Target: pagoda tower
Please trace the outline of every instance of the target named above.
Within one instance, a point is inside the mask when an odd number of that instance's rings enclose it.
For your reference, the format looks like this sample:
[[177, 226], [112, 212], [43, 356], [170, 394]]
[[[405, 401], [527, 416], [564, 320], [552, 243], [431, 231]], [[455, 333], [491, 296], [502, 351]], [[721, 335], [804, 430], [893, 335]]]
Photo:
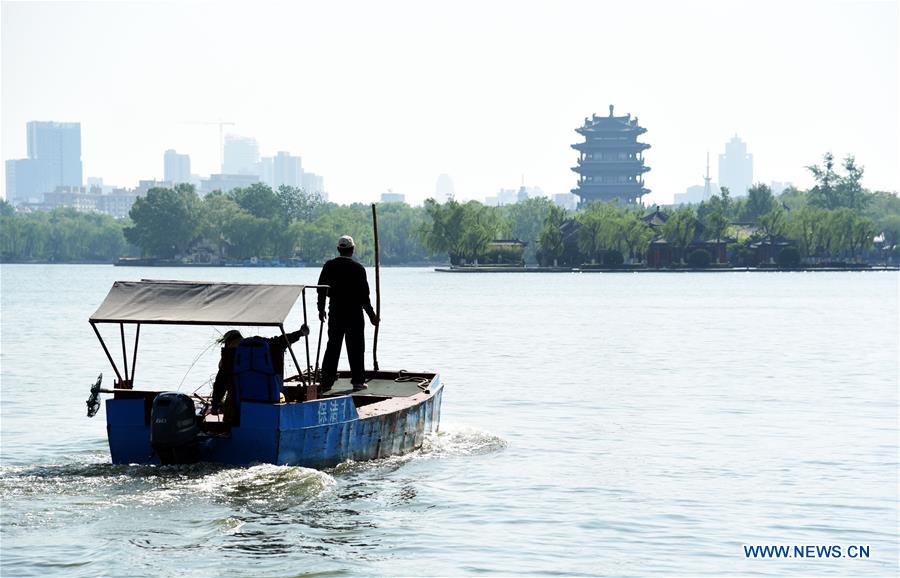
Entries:
[[571, 169], [579, 175], [578, 186], [570, 192], [580, 197], [579, 207], [591, 202], [619, 200], [629, 203], [638, 202], [641, 196], [650, 192], [644, 185], [643, 176], [650, 168], [644, 165], [643, 150], [650, 148], [649, 144], [637, 142], [637, 138], [647, 130], [639, 126], [637, 117], [632, 119], [630, 114], [623, 116], [614, 116], [613, 105], [609, 105], [609, 117], [594, 116], [585, 119], [584, 125], [575, 131], [585, 137], [585, 142], [570, 145], [580, 153], [576, 166]]

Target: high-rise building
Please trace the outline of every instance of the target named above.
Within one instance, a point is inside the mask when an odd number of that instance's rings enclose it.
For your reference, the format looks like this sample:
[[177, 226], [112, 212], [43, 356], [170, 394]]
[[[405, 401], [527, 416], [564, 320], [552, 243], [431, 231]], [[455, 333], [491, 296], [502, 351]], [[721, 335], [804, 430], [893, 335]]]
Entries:
[[496, 195], [485, 197], [485, 202], [483, 203], [487, 206], [501, 206], [514, 204], [518, 202], [518, 197], [520, 189], [505, 189], [501, 188]]
[[674, 205], [693, 204], [697, 204], [709, 200], [711, 196], [719, 194], [719, 186], [715, 183], [709, 183], [709, 185], [696, 185], [688, 187], [684, 193], [674, 193]]
[[644, 165], [643, 151], [651, 146], [636, 139], [647, 131], [629, 114], [622, 116], [614, 116], [614, 107], [610, 104], [608, 117], [594, 115], [585, 119], [584, 125], [575, 130], [585, 138], [585, 142], [570, 145], [580, 153], [576, 166], [571, 169], [579, 175], [578, 186], [570, 192], [579, 196], [583, 205], [593, 201], [606, 201], [619, 200], [629, 203], [636, 202], [651, 190], [644, 187], [643, 174], [651, 169]]
[[253, 138], [234, 135], [227, 135], [224, 142], [222, 174], [227, 174], [258, 175], [259, 171], [258, 164], [260, 159], [257, 141]]
[[18, 202], [40, 198], [43, 193], [52, 192], [59, 186], [76, 187], [82, 186], [81, 134], [80, 123], [68, 123], [33, 121], [26, 124], [27, 140], [27, 159], [8, 160], [6, 164], [7, 174], [7, 197], [10, 202]]
[[179, 154], [174, 150], [170, 149], [164, 152], [164, 180], [175, 183], [191, 183], [190, 159], [188, 154]]
[[450, 176], [446, 174], [442, 174], [437, 177], [435, 192], [435, 200], [442, 204], [454, 196], [454, 184]]
[[388, 192], [381, 194], [381, 203], [405, 203], [405, 195], [400, 193], [395, 193], [389, 190]]
[[291, 156], [288, 152], [280, 151], [273, 157], [272, 176], [271, 186], [274, 188], [284, 185], [292, 187], [300, 187], [303, 182], [303, 173], [301, 157], [297, 156]]
[[274, 179], [273, 175], [274, 171], [274, 157], [261, 157], [257, 167], [257, 173], [259, 176], [261, 182], [271, 187], [274, 187]]
[[37, 200], [44, 191], [39, 176], [39, 161], [35, 159], [12, 159], [5, 162], [6, 173], [6, 197], [8, 202], [15, 204], [31, 200]]
[[782, 193], [789, 188], [792, 188], [793, 186], [792, 182], [788, 182], [772, 181], [770, 184], [770, 188], [773, 195], [778, 195]]
[[324, 189], [324, 180], [321, 176], [308, 172], [303, 172], [302, 177], [302, 187], [308, 194], [320, 194], [324, 200], [327, 200], [327, 194]]
[[576, 195], [569, 193], [563, 193], [559, 194], [553, 194], [552, 200], [556, 205], [564, 209], [572, 211], [576, 210], [578, 199]]
[[253, 185], [259, 182], [259, 177], [255, 175], [237, 174], [211, 174], [208, 179], [202, 179], [199, 194], [204, 195], [216, 191], [228, 192], [236, 188], [245, 188]]
[[746, 144], [735, 135], [725, 146], [725, 153], [719, 155], [719, 185], [728, 188], [732, 197], [745, 196], [752, 183], [753, 175], [753, 159], [752, 154], [748, 154]]

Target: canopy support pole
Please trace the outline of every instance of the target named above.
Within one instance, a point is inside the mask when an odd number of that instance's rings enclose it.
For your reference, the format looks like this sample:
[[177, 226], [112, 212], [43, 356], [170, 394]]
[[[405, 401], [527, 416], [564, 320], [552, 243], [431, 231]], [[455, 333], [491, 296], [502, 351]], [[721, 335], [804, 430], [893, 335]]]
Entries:
[[301, 381], [306, 392], [305, 396], [307, 401], [311, 399], [315, 399], [315, 397], [310, 398], [309, 396], [310, 388], [297, 360], [290, 343], [287, 337], [282, 324], [278, 326], [281, 332], [283, 338], [288, 345], [288, 349], [291, 355], [293, 361], [298, 370]]
[[121, 375], [101, 335], [94, 322], [90, 322], [91, 326], [100, 342], [103, 349], [117, 377], [120, 382], [122, 381]]
[[125, 381], [129, 381], [128, 374], [128, 367], [126, 345], [125, 340], [124, 327], [124, 323], [120, 323], [120, 328], [121, 342], [123, 357]]
[[137, 322], [136, 328], [136, 332], [134, 345], [133, 352], [133, 358], [131, 372], [131, 381], [133, 386], [136, 367], [136, 361], [139, 339], [141, 324]]
[[[309, 340], [309, 333], [304, 337], [306, 353], [306, 364], [307, 374], [313, 382], [314, 380], [311, 371]], [[302, 296], [303, 318], [303, 324], [308, 327], [307, 309], [306, 302], [306, 289], [305, 286], [301, 292]]]

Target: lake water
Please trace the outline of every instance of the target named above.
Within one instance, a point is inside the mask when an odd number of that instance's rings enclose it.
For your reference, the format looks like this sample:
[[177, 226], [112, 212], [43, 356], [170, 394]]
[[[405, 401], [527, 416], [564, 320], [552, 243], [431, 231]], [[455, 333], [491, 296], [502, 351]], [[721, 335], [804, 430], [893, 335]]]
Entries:
[[[382, 369], [437, 370], [446, 383], [440, 431], [413, 455], [319, 471], [266, 465], [239, 468], [204, 465], [169, 468], [109, 465], [104, 408], [93, 420], [85, 417], [85, 400], [98, 372], [111, 387], [113, 373], [87, 321], [115, 279], [193, 279], [283, 283], [315, 283], [315, 269], [181, 269], [11, 265], [0, 268], [2, 307], [0, 494], [1, 499], [0, 572], [3, 576], [329, 576], [404, 575], [723, 576], [895, 576], [898, 571], [898, 415], [900, 275], [895, 273], [551, 274], [446, 275], [427, 269], [384, 269], [378, 357]], [[203, 392], [216, 369], [215, 329], [145, 326], [141, 334], [137, 387]], [[843, 558], [747, 559], [743, 545], [840, 545]], [[846, 557], [851, 545], [869, 546], [868, 559]], [[297, 328], [300, 308], [289, 316], [286, 330]], [[120, 352], [116, 331], [108, 331], [109, 342]]]

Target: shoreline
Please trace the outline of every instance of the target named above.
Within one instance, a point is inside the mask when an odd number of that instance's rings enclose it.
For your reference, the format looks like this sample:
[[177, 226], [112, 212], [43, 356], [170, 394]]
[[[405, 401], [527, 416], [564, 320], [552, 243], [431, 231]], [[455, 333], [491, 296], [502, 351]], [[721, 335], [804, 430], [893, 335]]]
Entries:
[[[411, 264], [407, 265], [382, 265], [383, 268], [433, 268], [433, 272], [446, 273], [480, 274], [493, 273], [614, 273], [618, 274], [635, 273], [722, 273], [748, 272], [769, 273], [792, 272], [877, 272], [900, 271], [900, 266], [812, 267], [785, 268], [769, 267], [665, 268], [604, 268], [552, 267], [512, 267], [482, 266], [474, 267], [440, 266], [436, 267], [432, 264]], [[163, 264], [124, 264], [96, 261], [53, 262], [49, 261], [0, 261], [0, 265], [103, 265], [115, 267], [201, 268], [241, 269], [245, 268], [264, 269], [319, 269], [321, 265], [284, 266], [184, 264], [171, 263]]]
[[767, 267], [762, 268], [748, 267], [706, 268], [678, 268], [674, 269], [666, 268], [587, 268], [565, 267], [454, 267], [434, 268], [434, 272], [447, 273], [615, 273], [619, 274], [630, 273], [723, 273], [746, 272], [772, 273], [793, 272], [871, 272], [900, 271], [900, 267], [894, 266], [840, 267], [807, 267], [789, 268]]

